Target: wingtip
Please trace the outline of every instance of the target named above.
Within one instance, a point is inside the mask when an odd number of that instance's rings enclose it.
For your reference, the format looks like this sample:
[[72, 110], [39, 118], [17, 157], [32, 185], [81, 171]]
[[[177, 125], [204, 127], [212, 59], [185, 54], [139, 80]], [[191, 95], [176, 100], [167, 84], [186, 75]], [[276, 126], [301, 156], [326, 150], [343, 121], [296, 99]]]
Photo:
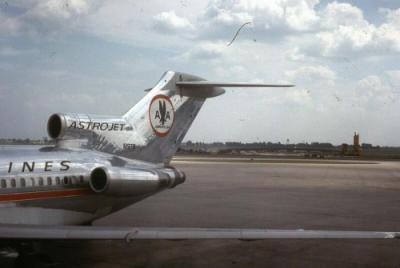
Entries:
[[271, 87], [295, 87], [295, 85], [291, 84], [286, 85], [282, 84], [284, 85], [271, 85]]

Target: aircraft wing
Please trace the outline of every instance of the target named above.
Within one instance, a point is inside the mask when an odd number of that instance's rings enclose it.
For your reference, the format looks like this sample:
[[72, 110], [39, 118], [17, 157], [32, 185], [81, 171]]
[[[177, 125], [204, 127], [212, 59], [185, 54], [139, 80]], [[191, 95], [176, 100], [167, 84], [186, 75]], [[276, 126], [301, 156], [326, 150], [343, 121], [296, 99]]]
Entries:
[[196, 239], [229, 239], [252, 240], [275, 239], [389, 239], [400, 238], [400, 232], [349, 231], [304, 230], [260, 229], [244, 229], [212, 228], [153, 228], [90, 226], [54, 226], [32, 225], [0, 225], [0, 239], [19, 239], [23, 240], [32, 239], [36, 240], [49, 239], [88, 240], [123, 240], [127, 241], [140, 239], [173, 240]]

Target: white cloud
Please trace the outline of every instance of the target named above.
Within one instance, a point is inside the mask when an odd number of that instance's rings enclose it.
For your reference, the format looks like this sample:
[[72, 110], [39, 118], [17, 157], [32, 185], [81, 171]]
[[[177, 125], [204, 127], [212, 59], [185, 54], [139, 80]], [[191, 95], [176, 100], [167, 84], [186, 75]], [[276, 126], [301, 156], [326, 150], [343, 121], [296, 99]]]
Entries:
[[293, 79], [295, 80], [300, 79], [305, 80], [303, 79], [310, 80], [331, 80], [335, 79], [336, 76], [334, 71], [332, 71], [329, 67], [325, 66], [303, 66], [299, 68], [294, 70], [286, 71], [285, 74], [289, 79]]
[[161, 47], [165, 49], [172, 47], [175, 48], [184, 46], [196, 32], [195, 25], [187, 18], [193, 18], [193, 22], [198, 15], [199, 6], [206, 5], [203, 2], [182, 6], [182, 0], [173, 0], [168, 2], [168, 10], [165, 10], [165, 2], [161, 0], [135, 1], [114, 0], [112, 1], [103, 1], [92, 8], [81, 24], [81, 28], [84, 32], [106, 40], [110, 42], [121, 43], [148, 48]]
[[[353, 53], [369, 55], [384, 54], [400, 51], [400, 10], [386, 10], [386, 20], [379, 25], [371, 23], [364, 17], [363, 10], [348, 3], [332, 2], [317, 10], [318, 0], [305, 0], [297, 1], [283, 0], [261, 1], [239, 0], [235, 1], [219, 0], [211, 0], [203, 16], [199, 17], [196, 25], [199, 30], [198, 39], [228, 40], [243, 23], [252, 22], [241, 30], [238, 41], [253, 39], [262, 40], [281, 38], [285, 36], [294, 37], [290, 40], [300, 41], [299, 45], [288, 54], [288, 58], [294, 60], [303, 60], [306, 55], [332, 56], [347, 55]], [[308, 40], [301, 43], [302, 38]]]
[[281, 28], [286, 27], [290, 29], [300, 31], [309, 29], [318, 19], [315, 13], [314, 7], [318, 2], [318, 0], [302, 0], [298, 1], [282, 0], [273, 0], [269, 1], [259, 0], [244, 0], [232, 1], [216, 0], [210, 2], [209, 6], [206, 13], [206, 17], [214, 23], [217, 23], [229, 25], [241, 24], [247, 21], [253, 21], [254, 25], [261, 28], [268, 29], [275, 27]]
[[375, 25], [369, 22], [364, 18], [362, 10], [347, 3], [340, 3], [334, 2], [329, 4], [320, 12], [321, 20], [321, 29], [315, 36], [315, 42], [310, 50], [318, 51], [325, 56], [340, 55], [352, 53], [379, 54], [390, 52], [400, 52], [400, 26], [399, 21], [400, 9], [387, 11], [386, 21], [380, 25]]
[[287, 50], [285, 54], [286, 58], [292, 61], [300, 61], [305, 59], [305, 54], [300, 51], [299, 47], [295, 47], [293, 48], [289, 48], [291, 49]]
[[375, 45], [380, 48], [394, 50], [392, 51], [400, 52], [400, 8], [396, 10], [389, 10], [386, 19], [386, 23], [382, 24], [377, 30], [376, 34]]
[[396, 87], [396, 89], [399, 93], [400, 91], [400, 70], [389, 70], [384, 73], [388, 76], [388, 80], [393, 87]]
[[[320, 0], [238, 0], [234, 1], [226, 0], [210, 0], [204, 12], [194, 9], [199, 5], [195, 4], [186, 7], [185, 14], [177, 8], [178, 1], [171, 2], [169, 11], [162, 10], [157, 0], [151, 0], [149, 4], [129, 3], [124, 1], [100, 2], [95, 2], [91, 0], [67, 0], [63, 1], [55, 0], [33, 0], [24, 2], [17, 1], [16, 5], [20, 8], [27, 10], [24, 14], [16, 16], [6, 16], [0, 12], [0, 34], [20, 33], [39, 34], [60, 33], [62, 29], [72, 29], [78, 31], [83, 31], [116, 42], [123, 40], [138, 41], [143, 40], [142, 35], [147, 34], [150, 45], [162, 38], [160, 34], [165, 37], [164, 33], [174, 33], [174, 37], [169, 35], [167, 39], [185, 37], [190, 33], [191, 38], [197, 36], [198, 40], [227, 40], [232, 37], [239, 26], [246, 22], [252, 22], [241, 31], [240, 35], [247, 35], [247, 38], [240, 37], [235, 41], [254, 39], [259, 41], [290, 36], [300, 37], [304, 34], [314, 34], [306, 37], [311, 40], [296, 55], [319, 53], [325, 56], [329, 56], [351, 52], [392, 51], [396, 52], [400, 51], [400, 9], [394, 10], [385, 10], [386, 16], [385, 22], [380, 25], [375, 25], [365, 20], [362, 9], [347, 3], [330, 2], [321, 10], [316, 10]], [[144, 9], [148, 4], [153, 10]], [[168, 44], [172, 44], [172, 40], [164, 40]], [[150, 31], [151, 26], [157, 31]]]
[[226, 49], [226, 44], [221, 42], [202, 42], [180, 56], [181, 59], [188, 60], [207, 60], [205, 61], [217, 59], [223, 56], [224, 53]]
[[355, 99], [366, 109], [375, 113], [384, 108], [384, 105], [389, 104], [395, 104], [399, 100], [399, 96], [395, 93], [390, 81], [380, 76], [374, 75], [370, 75], [364, 78], [357, 81], [354, 93], [355, 93], [354, 99]]
[[397, 27], [397, 28], [400, 27], [400, 7], [399, 9], [393, 10], [388, 9], [387, 12], [387, 21], [391, 24]]
[[287, 101], [298, 104], [307, 105], [311, 105], [312, 103], [312, 98], [310, 92], [310, 90], [304, 89], [294, 89], [286, 92], [285, 96], [287, 100]]
[[321, 27], [329, 29], [335, 29], [340, 26], [353, 26], [358, 24], [363, 26], [366, 22], [364, 19], [362, 10], [357, 7], [350, 5], [352, 4], [344, 3], [332, 2], [327, 5], [325, 9], [320, 12], [321, 22]]
[[252, 21], [253, 17], [249, 13], [241, 11], [233, 11], [232, 8], [234, 6], [226, 6], [226, 2], [220, 1], [213, 1], [215, 2], [210, 2], [208, 7], [203, 18], [205, 22], [211, 25], [226, 25], [230, 26], [244, 23], [248, 21]]
[[[239, 65], [233, 65], [231, 66], [218, 66], [214, 69], [217, 76], [225, 79], [229, 79], [227, 80], [230, 81], [233, 79], [237, 79], [235, 81], [238, 79], [242, 79], [243, 74], [246, 74], [247, 72], [245, 68], [243, 66]], [[257, 82], [261, 82], [262, 83], [263, 82], [259, 81]]]
[[[299, 31], [303, 31], [310, 30], [315, 24], [319, 19], [316, 13], [314, 8], [316, 4], [318, 4], [319, 0], [309, 0], [305, 1], [295, 1], [297, 2], [288, 1], [285, 6], [286, 16], [286, 22], [289, 28]], [[297, 3], [293, 5], [292, 3]]]
[[28, 12], [28, 16], [33, 18], [37, 18], [57, 20], [64, 20], [72, 18], [70, 17], [78, 16], [87, 15], [89, 11], [90, 5], [89, 1], [85, 0], [68, 0], [64, 1], [54, 0], [49, 0], [45, 1], [38, 1], [36, 5]]
[[380, 77], [376, 75], [371, 75], [362, 79], [357, 82], [357, 89], [361, 92], [362, 92], [367, 96], [372, 98], [381, 97], [386, 97], [392, 93], [392, 89], [390, 85]]
[[172, 11], [164, 12], [160, 13], [153, 17], [154, 22], [154, 26], [157, 31], [164, 33], [168, 33], [182, 31], [189, 32], [195, 30], [195, 27], [191, 24], [189, 20], [185, 18], [177, 16], [173, 10]]
[[46, 35], [60, 34], [66, 29], [80, 30], [82, 19], [86, 17], [95, 5], [89, 0], [67, 0], [63, 1], [53, 0], [46, 0], [42, 1], [36, 0], [21, 2], [10, 2], [9, 8], [17, 8], [18, 12], [0, 13], [0, 34], [7, 37], [7, 36], [14, 35], [36, 37], [42, 37]]

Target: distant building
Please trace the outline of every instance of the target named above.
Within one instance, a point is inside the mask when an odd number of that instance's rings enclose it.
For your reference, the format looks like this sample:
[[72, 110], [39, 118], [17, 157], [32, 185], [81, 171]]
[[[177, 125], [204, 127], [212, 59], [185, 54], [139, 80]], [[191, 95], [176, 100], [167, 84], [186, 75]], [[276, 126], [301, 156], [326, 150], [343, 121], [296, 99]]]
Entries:
[[358, 135], [355, 131], [353, 139], [353, 155], [358, 156], [362, 155], [361, 154], [360, 137], [359, 132]]
[[342, 155], [346, 155], [348, 151], [348, 144], [344, 143], [341, 145], [341, 153]]
[[364, 149], [373, 149], [373, 145], [372, 144], [362, 143], [361, 148]]

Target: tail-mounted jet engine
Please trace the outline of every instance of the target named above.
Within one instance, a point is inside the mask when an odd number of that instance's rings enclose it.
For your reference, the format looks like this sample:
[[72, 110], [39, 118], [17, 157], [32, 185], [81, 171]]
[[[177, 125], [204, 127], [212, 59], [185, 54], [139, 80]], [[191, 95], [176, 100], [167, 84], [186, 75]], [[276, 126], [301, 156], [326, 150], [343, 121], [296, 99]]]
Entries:
[[96, 193], [119, 196], [130, 196], [147, 194], [156, 192], [157, 191], [168, 188], [172, 188], [179, 184], [183, 183], [185, 180], [185, 174], [177, 169], [171, 167], [167, 168], [153, 169], [138, 169], [120, 168], [114, 167], [110, 168], [102, 167], [96, 167], [91, 173], [89, 183], [91, 189]]
[[126, 120], [120, 117], [105, 116], [99, 115], [77, 114], [61, 114], [57, 113], [50, 116], [47, 126], [47, 130], [50, 137], [54, 139], [63, 138], [84, 138], [89, 136], [94, 133], [98, 134], [103, 133], [119, 132], [132, 130], [132, 128], [126, 121]]

